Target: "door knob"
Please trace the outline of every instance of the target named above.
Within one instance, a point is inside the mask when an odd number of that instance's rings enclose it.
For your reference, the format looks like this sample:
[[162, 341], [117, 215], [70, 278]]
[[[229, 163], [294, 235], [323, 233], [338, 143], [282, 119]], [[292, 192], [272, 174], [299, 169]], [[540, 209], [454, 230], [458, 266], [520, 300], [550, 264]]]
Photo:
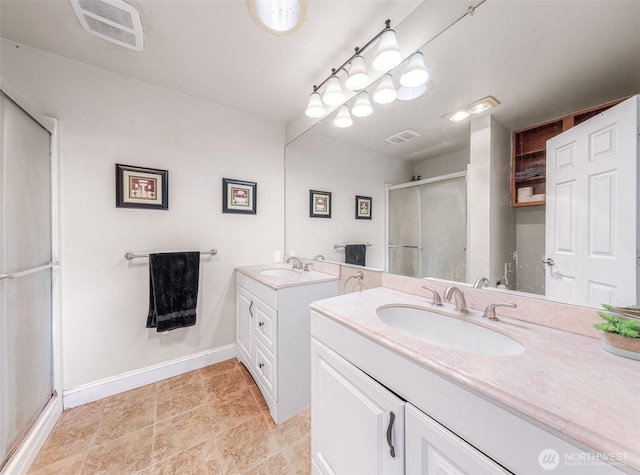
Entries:
[[544, 264], [548, 264], [546, 265], [552, 266], [556, 264], [552, 258], [547, 258], [542, 261], [543, 263]]

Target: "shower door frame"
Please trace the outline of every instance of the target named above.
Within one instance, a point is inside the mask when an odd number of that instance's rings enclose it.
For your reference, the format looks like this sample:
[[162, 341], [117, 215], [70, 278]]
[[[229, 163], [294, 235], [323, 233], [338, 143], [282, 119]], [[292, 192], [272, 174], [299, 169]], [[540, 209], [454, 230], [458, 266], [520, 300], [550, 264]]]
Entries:
[[[63, 411], [62, 390], [62, 367], [61, 300], [61, 285], [60, 281], [61, 273], [59, 264], [54, 264], [51, 268], [51, 302], [52, 334], [51, 332], [53, 394], [35, 422], [29, 427], [3, 469], [4, 473], [12, 473], [21, 474], [26, 473], [41, 449]], [[4, 77], [0, 75], [0, 88], [8, 98], [14, 102], [51, 134], [51, 262], [60, 263], [60, 186], [59, 163], [59, 120], [43, 115], [26, 100]]]
[[[390, 222], [390, 191], [418, 186], [460, 178], [464, 178], [467, 184], [467, 197], [466, 234], [467, 246], [469, 241], [468, 188], [468, 168], [467, 170], [428, 178], [396, 185], [386, 184], [385, 207], [385, 268], [385, 272], [389, 272], [390, 268], [390, 232], [389, 228]], [[419, 262], [418, 268], [422, 270], [422, 253], [418, 252]], [[469, 266], [469, 255], [467, 251], [466, 259], [467, 275]], [[421, 251], [421, 245], [417, 248]]]

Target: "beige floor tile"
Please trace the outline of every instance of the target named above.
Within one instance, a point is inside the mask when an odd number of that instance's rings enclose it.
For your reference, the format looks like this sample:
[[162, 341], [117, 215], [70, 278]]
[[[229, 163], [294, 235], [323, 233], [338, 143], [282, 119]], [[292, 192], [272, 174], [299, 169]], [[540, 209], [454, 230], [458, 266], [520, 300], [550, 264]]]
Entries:
[[204, 379], [215, 376], [233, 369], [237, 368], [239, 364], [238, 360], [234, 358], [212, 365], [206, 367], [199, 370], [201, 377]]
[[213, 433], [210, 416], [207, 407], [204, 405], [195, 409], [156, 424], [155, 433], [153, 459], [155, 463], [172, 456], [184, 450], [202, 442], [212, 437]]
[[90, 445], [95, 434], [100, 420], [100, 415], [96, 413], [85, 418], [69, 417], [60, 421], [54, 428], [31, 467], [34, 471], [58, 461], [65, 459], [78, 454], [84, 453]]
[[201, 383], [201, 378], [199, 370], [195, 370], [178, 376], [161, 381], [157, 383], [157, 391], [159, 394], [165, 391], [169, 390], [173, 390], [181, 387], [187, 385], [192, 385]]
[[87, 457], [82, 473], [87, 475], [110, 474], [116, 474], [121, 475], [138, 473], [151, 465], [151, 460], [153, 433], [153, 428], [152, 426], [136, 431], [118, 439], [110, 441], [102, 445], [92, 447]]
[[183, 474], [196, 475], [217, 475], [221, 474], [221, 468], [218, 450], [215, 440], [216, 439], [212, 437], [197, 445], [194, 446], [158, 463], [153, 466], [153, 475], [179, 475]]
[[209, 400], [226, 396], [248, 387], [248, 384], [237, 367], [222, 373], [203, 376], [203, 381], [204, 389]]
[[86, 455], [83, 451], [82, 453], [72, 456], [45, 466], [33, 472], [33, 465], [28, 475], [80, 475]]
[[175, 416], [193, 409], [201, 405], [206, 403], [206, 396], [198, 374], [197, 381], [170, 389], [159, 390], [157, 395], [156, 408], [156, 421], [161, 421]]
[[238, 363], [238, 368], [240, 371], [244, 379], [250, 384], [255, 384], [255, 382], [253, 378], [249, 372], [246, 368], [242, 363]]
[[309, 435], [303, 442], [284, 448], [283, 453], [287, 461], [293, 475], [311, 475], [311, 440]]
[[290, 475], [291, 473], [287, 461], [282, 452], [279, 452], [252, 468], [242, 473], [244, 474], [249, 475]]
[[257, 417], [218, 435], [217, 439], [221, 457], [223, 473], [240, 473], [254, 466], [279, 451], [280, 448], [263, 417]]
[[261, 409], [266, 416], [270, 417], [269, 407], [268, 406], [259, 388], [255, 384], [249, 386], [249, 388], [260, 409]]
[[274, 424], [272, 419], [268, 419], [268, 424], [278, 443], [283, 448], [297, 443], [302, 439], [308, 436], [311, 430], [311, 426], [310, 409], [309, 409], [298, 414], [278, 425]]
[[100, 400], [69, 409], [64, 411], [56, 425], [56, 427], [66, 427], [77, 423], [82, 420], [101, 417], [106, 404], [106, 399], [102, 399]]
[[131, 406], [135, 405], [142, 400], [155, 397], [156, 391], [156, 385], [155, 383], [112, 396], [106, 399], [105, 413], [114, 410], [121, 411]]
[[218, 434], [251, 419], [261, 415], [262, 412], [255, 399], [248, 387], [232, 394], [212, 401], [209, 406], [214, 432]]
[[147, 397], [134, 403], [129, 399], [122, 408], [113, 406], [110, 411], [105, 410], [97, 430], [94, 445], [100, 445], [145, 427], [153, 425], [155, 416], [155, 397]]

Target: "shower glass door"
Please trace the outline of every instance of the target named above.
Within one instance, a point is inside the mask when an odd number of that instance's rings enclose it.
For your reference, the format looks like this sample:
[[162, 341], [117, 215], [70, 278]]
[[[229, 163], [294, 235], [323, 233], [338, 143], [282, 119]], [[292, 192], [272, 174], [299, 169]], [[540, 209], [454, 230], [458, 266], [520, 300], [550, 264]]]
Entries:
[[461, 282], [467, 281], [467, 256], [466, 252], [467, 234], [467, 207], [466, 174], [455, 174], [389, 188], [389, 227], [388, 260], [390, 273], [422, 278], [429, 277]]
[[52, 318], [52, 285], [51, 252], [52, 246], [50, 133], [2, 92], [0, 98], [1, 155], [0, 160], [0, 468], [1, 470], [53, 395]]

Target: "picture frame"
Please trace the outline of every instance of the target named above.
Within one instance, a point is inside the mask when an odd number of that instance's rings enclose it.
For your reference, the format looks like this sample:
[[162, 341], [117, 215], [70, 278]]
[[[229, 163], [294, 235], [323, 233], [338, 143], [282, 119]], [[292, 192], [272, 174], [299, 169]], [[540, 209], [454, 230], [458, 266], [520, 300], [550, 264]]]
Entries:
[[320, 191], [314, 190], [310, 190], [309, 199], [309, 216], [317, 218], [331, 218], [331, 209], [332, 203], [331, 196], [331, 192]]
[[224, 178], [222, 180], [222, 213], [245, 214], [257, 214], [257, 183], [243, 180]]
[[361, 219], [372, 220], [372, 197], [361, 196], [355, 195], [355, 219]]
[[115, 164], [115, 171], [116, 207], [121, 208], [129, 208], [152, 209], [168, 210], [168, 170], [148, 168], [121, 164]]

